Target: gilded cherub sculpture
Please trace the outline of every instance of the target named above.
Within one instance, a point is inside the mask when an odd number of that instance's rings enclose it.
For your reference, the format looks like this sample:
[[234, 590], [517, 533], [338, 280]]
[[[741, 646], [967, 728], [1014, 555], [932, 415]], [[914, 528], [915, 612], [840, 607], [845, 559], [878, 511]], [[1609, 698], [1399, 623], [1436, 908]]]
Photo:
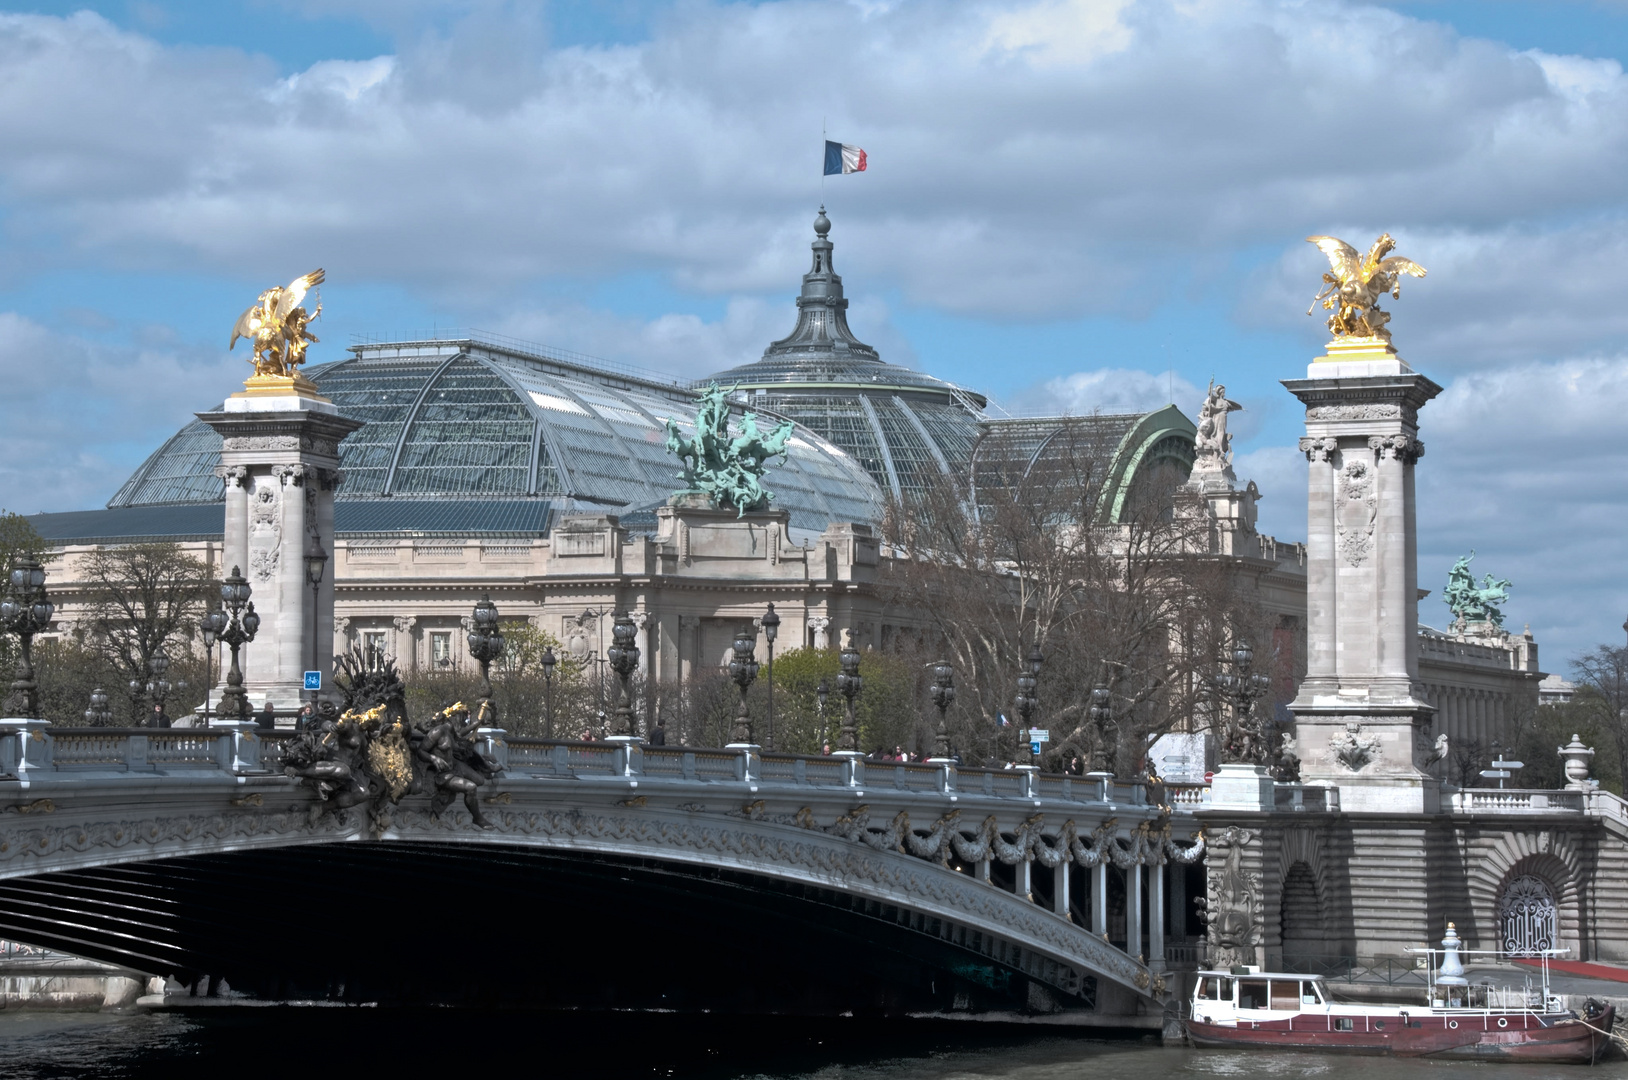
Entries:
[[253, 344], [252, 362], [257, 376], [294, 377], [304, 360], [308, 344], [320, 340], [309, 332], [309, 323], [321, 315], [321, 302], [309, 314], [301, 304], [309, 290], [324, 282], [324, 270], [320, 269], [296, 279], [288, 285], [271, 288], [261, 293], [256, 303], [243, 313], [235, 324], [228, 347], [230, 351], [240, 337], [250, 339]]
[[1396, 244], [1388, 233], [1380, 236], [1365, 257], [1345, 242], [1330, 236], [1310, 236], [1307, 241], [1316, 245], [1329, 259], [1333, 270], [1323, 275], [1324, 287], [1314, 299], [1308, 315], [1321, 303], [1324, 309], [1334, 311], [1327, 322], [1330, 332], [1337, 337], [1370, 337], [1389, 343], [1392, 334], [1385, 328], [1391, 316], [1376, 305], [1385, 292], [1399, 298], [1401, 274], [1424, 278], [1427, 270], [1404, 257], [1386, 257]]

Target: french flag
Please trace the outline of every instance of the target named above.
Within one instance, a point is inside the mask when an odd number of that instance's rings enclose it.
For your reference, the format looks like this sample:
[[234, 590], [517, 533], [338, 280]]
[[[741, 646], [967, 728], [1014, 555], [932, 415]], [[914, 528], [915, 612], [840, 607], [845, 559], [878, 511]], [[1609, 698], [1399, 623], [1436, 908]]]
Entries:
[[825, 148], [824, 175], [848, 174], [867, 171], [867, 156], [864, 150], [856, 146], [826, 140]]

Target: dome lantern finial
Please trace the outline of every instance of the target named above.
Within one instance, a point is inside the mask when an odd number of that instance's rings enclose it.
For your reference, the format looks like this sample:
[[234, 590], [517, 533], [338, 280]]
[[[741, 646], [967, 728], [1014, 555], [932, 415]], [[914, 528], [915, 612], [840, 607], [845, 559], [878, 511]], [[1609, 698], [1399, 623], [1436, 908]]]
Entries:
[[814, 230], [819, 238], [824, 239], [827, 235], [829, 231], [831, 223], [826, 215], [825, 208], [822, 203], [819, 209], [818, 215], [814, 223]]

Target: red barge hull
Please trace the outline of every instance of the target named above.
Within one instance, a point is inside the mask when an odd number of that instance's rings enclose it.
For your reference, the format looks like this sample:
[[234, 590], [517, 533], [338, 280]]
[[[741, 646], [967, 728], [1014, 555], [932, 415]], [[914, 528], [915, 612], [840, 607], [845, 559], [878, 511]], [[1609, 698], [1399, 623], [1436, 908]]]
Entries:
[[1592, 1064], [1606, 1047], [1614, 1021], [1614, 1008], [1608, 1007], [1589, 1021], [1527, 1013], [1422, 1014], [1406, 1016], [1352, 1017], [1354, 1030], [1334, 1030], [1332, 1016], [1304, 1015], [1272, 1021], [1240, 1021], [1236, 1027], [1189, 1020], [1185, 1025], [1192, 1045], [1205, 1048], [1266, 1049], [1410, 1057]]

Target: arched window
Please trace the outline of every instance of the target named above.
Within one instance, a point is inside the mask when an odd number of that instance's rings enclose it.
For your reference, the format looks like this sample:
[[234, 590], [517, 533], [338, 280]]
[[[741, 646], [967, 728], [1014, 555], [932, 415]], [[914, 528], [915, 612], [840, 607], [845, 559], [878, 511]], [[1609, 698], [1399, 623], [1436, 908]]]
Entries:
[[1500, 900], [1498, 911], [1501, 929], [1501, 948], [1510, 955], [1534, 955], [1554, 947], [1556, 932], [1555, 900], [1553, 891], [1546, 881], [1534, 875], [1522, 875], [1507, 885]]
[[1283, 882], [1280, 918], [1280, 931], [1285, 959], [1320, 957], [1327, 951], [1325, 939], [1322, 905], [1314, 875], [1309, 865], [1303, 861], [1297, 861], [1290, 868]]

